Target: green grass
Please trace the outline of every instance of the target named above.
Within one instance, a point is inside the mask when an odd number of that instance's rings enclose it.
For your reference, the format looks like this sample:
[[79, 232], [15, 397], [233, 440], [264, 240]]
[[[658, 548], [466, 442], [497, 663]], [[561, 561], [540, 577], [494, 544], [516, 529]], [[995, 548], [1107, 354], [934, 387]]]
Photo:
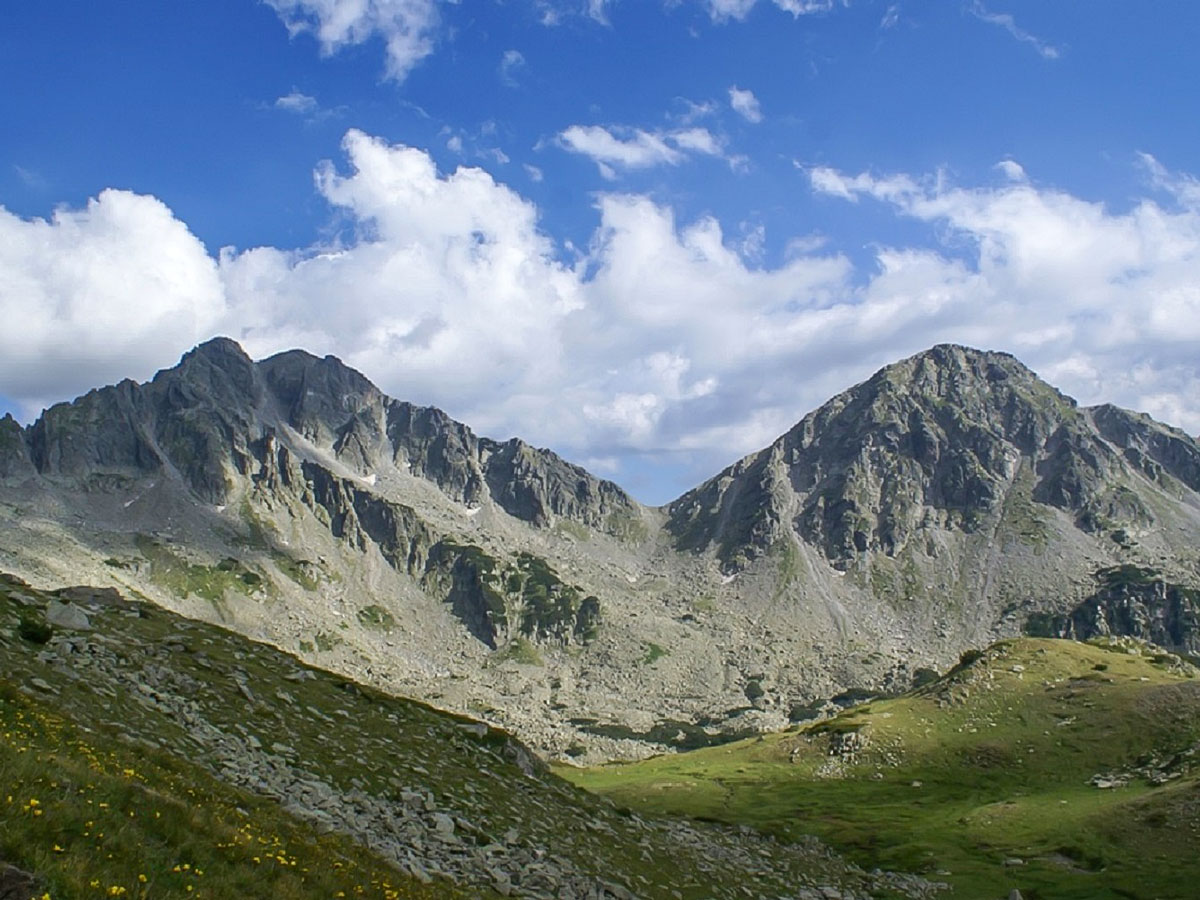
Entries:
[[329, 652], [339, 645], [344, 643], [344, 639], [341, 636], [322, 631], [318, 631], [314, 636], [314, 642], [317, 650], [323, 652]]
[[[1169, 758], [1200, 743], [1200, 685], [1192, 672], [1173, 671], [1171, 657], [1063, 641], [1024, 639], [1002, 644], [938, 682], [901, 697], [854, 708], [829, 721], [756, 740], [631, 764], [565, 772], [575, 783], [642, 812], [698, 817], [751, 826], [787, 841], [813, 833], [861, 864], [918, 872], [952, 883], [960, 897], [1000, 897], [1016, 886], [1028, 898], [1190, 897], [1200, 876], [1200, 748], [1180, 764], [1181, 777], [1158, 788], [1135, 776], [1127, 787], [1103, 790], [1087, 783], [1096, 774], [1130, 770], [1152, 751]], [[867, 746], [852, 757], [831, 756], [840, 737], [853, 732], [867, 739]], [[1015, 858], [1025, 865], [1005, 867], [1004, 860]]]
[[710, 614], [716, 611], [717, 604], [714, 598], [710, 595], [704, 595], [692, 599], [692, 606], [697, 612], [705, 614]]
[[239, 507], [239, 516], [246, 526], [246, 533], [234, 539], [248, 550], [267, 551], [274, 546], [274, 529], [268, 522], [257, 514], [248, 498], [244, 498]]
[[321, 586], [324, 573], [314, 564], [307, 560], [299, 560], [282, 551], [272, 550], [270, 556], [275, 566], [281, 573], [301, 587], [309, 591], [315, 591]]
[[529, 640], [522, 636], [517, 636], [506, 646], [497, 652], [493, 658], [498, 662], [511, 661], [523, 665], [544, 667], [545, 662], [535, 645]]
[[789, 587], [796, 581], [800, 574], [801, 565], [799, 551], [791, 537], [784, 537], [775, 541], [770, 547], [768, 553], [776, 560], [777, 568], [777, 582], [774, 598], [777, 601], [785, 595]]
[[564, 518], [557, 521], [553, 529], [554, 533], [561, 535], [567, 536], [579, 542], [585, 542], [589, 540], [591, 536], [589, 529], [585, 526], [573, 520]]
[[[760, 854], [779, 849], [748, 836], [701, 827], [693, 844], [528, 764], [509, 735], [312, 668], [274, 648], [158, 608], [136, 603], [90, 609], [92, 632], [54, 634], [47, 644], [34, 644], [17, 635], [21, 616], [38, 612], [18, 595], [43, 606], [54, 596], [0, 575], [0, 774], [0, 858], [43, 878], [53, 898], [98, 898], [122, 886], [129, 897], [283, 898], [361, 896], [495, 898], [480, 884], [416, 883], [346, 836], [321, 835], [267, 796], [245, 792], [218, 780], [217, 743], [233, 737], [274, 756], [270, 769], [318, 779], [336, 795], [361, 794], [391, 803], [410, 788], [464, 822], [464, 843], [513, 847], [569, 863], [586, 878], [619, 883], [637, 897], [694, 900], [736, 896], [745, 884], [761, 896], [787, 896], [792, 886], [816, 879], [864, 893], [865, 878], [823, 851], [790, 853], [767, 872]], [[186, 704], [186, 717], [154, 698], [161, 694]], [[735, 849], [747, 863], [729, 862]]]
[[136, 547], [150, 564], [150, 577], [155, 583], [182, 598], [197, 596], [207, 600], [222, 618], [227, 617], [226, 594], [231, 592], [253, 597], [259, 591], [269, 592], [271, 585], [261, 574], [232, 557], [226, 558], [213, 565], [194, 564], [168, 546], [147, 535], [139, 534], [135, 540]]
[[1008, 532], [1019, 541], [1032, 547], [1039, 553], [1045, 551], [1050, 535], [1050, 531], [1046, 519], [1046, 510], [1043, 504], [1035, 502], [1032, 497], [1035, 478], [1031, 465], [1022, 464], [1016, 475], [1013, 487], [1006, 495], [1003, 511], [1003, 522]]
[[642, 660], [643, 664], [648, 665], [652, 665], [658, 660], [668, 655], [670, 651], [655, 643], [649, 642], [645, 654]]
[[227, 787], [187, 764], [164, 754], [124, 745], [105, 731], [81, 730], [44, 709], [5, 680], [0, 680], [0, 858], [36, 874], [51, 897], [210, 898], [328, 898], [338, 896], [393, 898], [443, 898], [464, 896], [448, 884], [426, 885], [398, 871], [344, 837], [320, 835], [273, 804]]
[[627, 543], [641, 543], [647, 539], [649, 532], [645, 522], [635, 513], [627, 511], [614, 511], [605, 518], [604, 528], [608, 533]]
[[397, 621], [391, 612], [376, 604], [372, 604], [359, 610], [356, 615], [359, 622], [366, 628], [385, 632], [393, 630]]

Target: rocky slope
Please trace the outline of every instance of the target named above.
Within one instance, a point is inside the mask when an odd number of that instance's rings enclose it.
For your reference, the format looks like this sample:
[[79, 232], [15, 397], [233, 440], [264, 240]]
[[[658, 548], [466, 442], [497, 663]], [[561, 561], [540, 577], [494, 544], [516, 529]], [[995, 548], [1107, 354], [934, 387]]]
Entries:
[[[1115, 407], [1080, 408], [1009, 356], [944, 345], [886, 368], [809, 415], [788, 433], [662, 509], [644, 508], [618, 488], [542, 449], [481, 438], [440, 411], [393, 400], [340, 361], [293, 351], [254, 363], [233, 341], [216, 338], [142, 386], [128, 381], [52, 408], [30, 427], [0, 420], [0, 564], [37, 585], [105, 584], [263, 639], [352, 677], [505, 725], [546, 753], [584, 758], [641, 755], [662, 745], [691, 746], [744, 730], [785, 725], [791, 712], [850, 688], [901, 689], [921, 667], [946, 667], [963, 649], [1030, 627], [1066, 629], [1115, 566], [1142, 566], [1185, 592], [1200, 584], [1200, 446], [1185, 434]], [[1169, 627], [1146, 634], [1180, 651], [1196, 647], [1195, 614], [1181, 608]], [[1094, 630], [1137, 631], [1131, 617], [1093, 617]]]
[[5, 860], [45, 881], [53, 896], [258, 897], [588, 898], [595, 900], [646, 898], [780, 898], [932, 896], [936, 889], [920, 877], [862, 870], [841, 860], [812, 838], [786, 843], [739, 830], [631, 815], [558, 779], [513, 737], [485, 725], [359, 686], [233, 633], [121, 597], [116, 591], [73, 588], [48, 594], [0, 574], [0, 792], [10, 800], [0, 806]]

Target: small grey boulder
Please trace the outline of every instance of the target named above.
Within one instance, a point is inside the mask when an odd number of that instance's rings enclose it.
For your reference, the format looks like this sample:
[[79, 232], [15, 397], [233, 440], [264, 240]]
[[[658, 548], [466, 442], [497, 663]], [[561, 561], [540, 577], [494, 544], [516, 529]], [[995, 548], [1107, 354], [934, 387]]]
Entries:
[[46, 621], [50, 625], [69, 630], [88, 631], [92, 628], [90, 621], [86, 613], [76, 605], [51, 600], [46, 611]]

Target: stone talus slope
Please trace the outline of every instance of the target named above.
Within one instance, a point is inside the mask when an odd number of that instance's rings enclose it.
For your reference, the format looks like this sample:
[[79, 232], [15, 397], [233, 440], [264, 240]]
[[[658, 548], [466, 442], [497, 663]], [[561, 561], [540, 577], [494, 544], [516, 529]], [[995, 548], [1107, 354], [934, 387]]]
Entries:
[[[0, 420], [0, 563], [36, 585], [105, 584], [259, 637], [347, 675], [501, 723], [549, 754], [582, 757], [632, 755], [748, 729], [774, 726], [847, 688], [904, 689], [919, 667], [945, 668], [964, 649], [1029, 628], [1045, 633], [1135, 632], [1186, 651], [1198, 643], [1189, 591], [1200, 583], [1200, 446], [1185, 434], [1115, 407], [1080, 408], [1010, 356], [943, 345], [893, 365], [828, 402], [778, 439], [662, 509], [651, 509], [544, 449], [481, 438], [439, 410], [393, 400], [340, 361], [295, 350], [253, 363], [235, 342], [216, 338], [142, 386], [128, 381], [51, 408], [29, 428]], [[1143, 613], [1081, 614], [1125, 565], [1164, 585], [1138, 594]]]

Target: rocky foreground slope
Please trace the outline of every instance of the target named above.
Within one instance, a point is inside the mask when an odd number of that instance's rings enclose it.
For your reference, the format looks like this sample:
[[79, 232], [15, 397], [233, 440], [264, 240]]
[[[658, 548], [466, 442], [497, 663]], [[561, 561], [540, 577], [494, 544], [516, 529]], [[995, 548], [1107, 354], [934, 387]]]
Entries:
[[943, 345], [891, 366], [814, 411], [785, 435], [662, 509], [649, 508], [547, 450], [481, 438], [440, 411], [393, 400], [337, 360], [293, 351], [254, 363], [233, 341], [216, 338], [143, 385], [127, 381], [50, 409], [30, 427], [0, 420], [0, 565], [41, 588], [83, 583], [108, 586], [267, 641], [354, 678], [508, 726], [544, 753], [581, 759], [645, 754], [658, 746], [697, 746], [723, 734], [775, 726], [848, 689], [903, 690], [921, 667], [945, 668], [965, 648], [1026, 630], [1049, 634], [1137, 633], [1181, 651], [1195, 652], [1200, 556], [1200, 445], [1184, 433], [1115, 407], [1081, 408], [1008, 355]]
[[106, 590], [74, 588], [48, 594], [0, 574], [0, 799], [0, 870], [0, 888], [17, 900], [48, 892], [54, 897], [188, 897], [561, 898], [608, 900], [754, 897], [805, 900], [829, 897], [932, 896], [937, 888], [921, 877], [860, 870], [812, 839], [783, 843], [747, 831], [633, 815], [556, 778], [516, 739], [487, 725], [386, 695], [309, 666], [272, 647]]

